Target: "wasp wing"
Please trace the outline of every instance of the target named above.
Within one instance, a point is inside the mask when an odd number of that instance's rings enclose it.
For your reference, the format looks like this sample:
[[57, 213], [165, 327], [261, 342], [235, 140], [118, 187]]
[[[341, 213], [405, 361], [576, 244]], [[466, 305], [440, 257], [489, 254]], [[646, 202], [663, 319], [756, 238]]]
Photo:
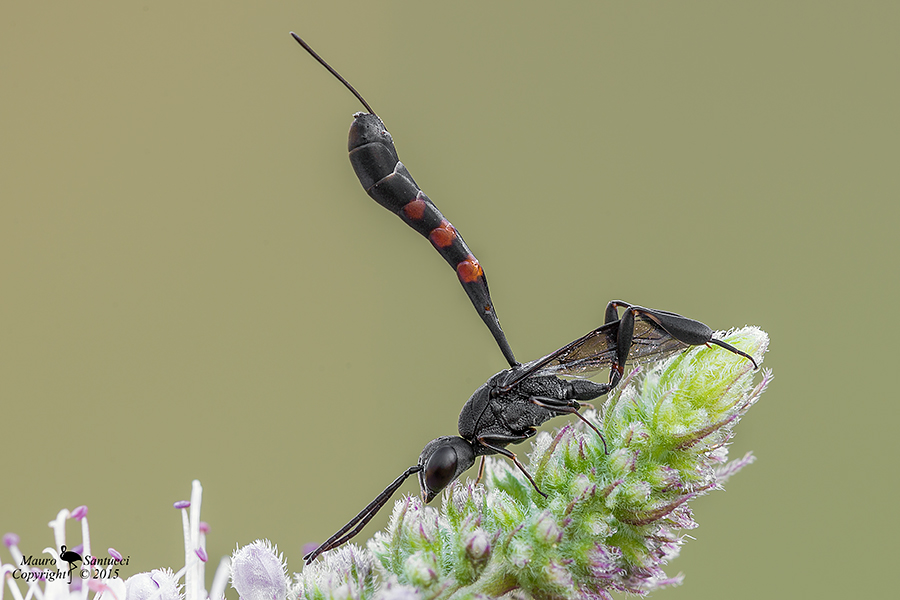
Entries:
[[[615, 359], [619, 320], [604, 325], [544, 357], [523, 365], [520, 369], [513, 372], [511, 378], [503, 385], [503, 390], [507, 390], [526, 377], [552, 375], [587, 376], [611, 365]], [[640, 364], [663, 359], [689, 346], [675, 339], [657, 323], [639, 312], [635, 317], [634, 336], [627, 360], [628, 364]]]

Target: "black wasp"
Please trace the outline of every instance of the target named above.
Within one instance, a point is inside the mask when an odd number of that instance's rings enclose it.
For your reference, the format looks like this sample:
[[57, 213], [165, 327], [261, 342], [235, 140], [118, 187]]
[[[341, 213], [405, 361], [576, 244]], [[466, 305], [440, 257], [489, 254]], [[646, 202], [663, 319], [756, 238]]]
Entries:
[[[506, 446], [524, 441], [536, 434], [536, 427], [555, 416], [572, 414], [582, 419], [603, 439], [601, 431], [579, 414], [580, 402], [592, 400], [610, 392], [621, 380], [625, 365], [660, 360], [692, 345], [713, 344], [744, 357], [758, 367], [752, 356], [712, 336], [713, 330], [702, 323], [671, 312], [645, 308], [614, 300], [606, 306], [604, 325], [544, 357], [524, 364], [517, 363], [494, 310], [483, 269], [455, 228], [448, 222], [417, 184], [399, 159], [390, 134], [362, 96], [295, 33], [290, 35], [354, 94], [368, 112], [356, 113], [349, 134], [348, 148], [352, 165], [364, 189], [375, 200], [429, 240], [445, 260], [455, 269], [462, 285], [511, 367], [497, 373], [473, 393], [462, 409], [458, 424], [459, 436], [444, 436], [427, 443], [416, 465], [411, 466], [348, 523], [305, 558], [307, 565], [323, 552], [338, 547], [357, 535], [407, 478], [417, 472], [423, 501], [429, 502], [475, 463], [476, 457], [497, 454], [508, 457], [523, 472], [538, 493], [545, 495], [519, 460]], [[558, 376], [584, 376], [608, 367], [610, 372], [608, 383], [597, 383], [584, 378], [563, 379]]]

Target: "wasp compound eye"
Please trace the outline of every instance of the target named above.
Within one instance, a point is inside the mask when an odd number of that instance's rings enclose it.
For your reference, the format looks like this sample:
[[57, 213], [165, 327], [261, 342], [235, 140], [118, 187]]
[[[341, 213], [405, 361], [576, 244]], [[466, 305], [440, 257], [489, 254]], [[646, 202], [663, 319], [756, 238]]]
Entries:
[[435, 493], [439, 492], [452, 482], [456, 474], [458, 463], [458, 459], [456, 451], [452, 446], [445, 446], [436, 450], [428, 460], [425, 466], [424, 475], [425, 484], [429, 491]]

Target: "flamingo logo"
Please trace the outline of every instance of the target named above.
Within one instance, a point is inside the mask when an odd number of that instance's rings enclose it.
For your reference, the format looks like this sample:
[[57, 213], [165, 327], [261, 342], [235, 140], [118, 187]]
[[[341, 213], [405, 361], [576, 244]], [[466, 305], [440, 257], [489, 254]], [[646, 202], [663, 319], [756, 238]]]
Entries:
[[69, 583], [72, 584], [72, 573], [76, 567], [74, 563], [79, 562], [83, 562], [82, 556], [78, 553], [71, 550], [67, 550], [67, 545], [62, 545], [60, 549], [60, 559], [68, 563], [69, 567], [68, 576], [69, 574]]

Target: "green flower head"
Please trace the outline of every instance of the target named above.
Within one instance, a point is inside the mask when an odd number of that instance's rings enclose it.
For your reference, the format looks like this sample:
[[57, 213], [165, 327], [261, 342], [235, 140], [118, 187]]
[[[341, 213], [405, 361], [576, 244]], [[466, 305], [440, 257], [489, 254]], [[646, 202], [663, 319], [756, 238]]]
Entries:
[[[716, 347], [698, 346], [643, 370], [635, 369], [606, 400], [602, 410], [584, 413], [608, 441], [608, 454], [601, 438], [581, 421], [564, 427], [554, 434], [538, 434], [527, 467], [546, 497], [539, 494], [521, 472], [502, 459], [488, 458], [483, 485], [456, 483], [444, 492], [441, 510], [425, 506], [418, 498], [408, 497], [396, 502], [389, 526], [370, 540], [366, 550], [351, 545], [328, 553], [297, 576], [292, 594], [299, 598], [444, 598], [495, 597], [516, 592], [539, 598], [610, 598], [611, 590], [640, 594], [681, 581], [681, 576], [669, 577], [661, 567], [677, 555], [685, 537], [679, 532], [696, 527], [688, 501], [715, 489], [754, 458], [750, 454], [727, 463], [727, 445], [740, 418], [759, 398], [773, 376], [767, 369], [756, 383], [751, 361]], [[766, 333], [749, 326], [721, 338], [762, 362], [769, 341]]]

